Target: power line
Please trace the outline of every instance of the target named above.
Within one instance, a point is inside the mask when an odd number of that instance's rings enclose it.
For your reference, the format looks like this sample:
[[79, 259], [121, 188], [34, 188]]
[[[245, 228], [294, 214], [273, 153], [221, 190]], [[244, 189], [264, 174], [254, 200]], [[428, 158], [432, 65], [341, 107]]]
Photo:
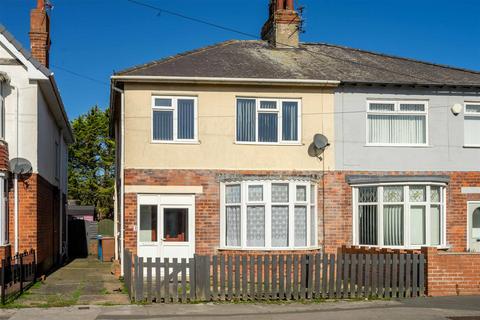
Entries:
[[[225, 26], [205, 20], [193, 17], [180, 13], [169, 10], [159, 7], [148, 4], [141, 1], [135, 0], [126, 0], [131, 3], [151, 9], [156, 11], [160, 14], [161, 13], [165, 13], [188, 20], [203, 24], [217, 28], [222, 30], [231, 32], [246, 36], [252, 38], [256, 40], [260, 40], [258, 36], [253, 34], [244, 32], [240, 30]], [[340, 61], [375, 69], [392, 73], [412, 78], [419, 80], [428, 81], [441, 84], [441, 83], [434, 80], [392, 70], [374, 65], [363, 63], [356, 61], [349, 60], [334, 56], [321, 52], [313, 51], [303, 47], [303, 50], [311, 54], [322, 55], [329, 58]], [[286, 43], [276, 42], [279, 44], [288, 47], [293, 48], [297, 48], [294, 46]]]
[[67, 68], [52, 64], [51, 66], [54, 68], [62, 71], [73, 75], [77, 77], [92, 81], [109, 87], [111, 85], [106, 82], [90, 77], [68, 69]]

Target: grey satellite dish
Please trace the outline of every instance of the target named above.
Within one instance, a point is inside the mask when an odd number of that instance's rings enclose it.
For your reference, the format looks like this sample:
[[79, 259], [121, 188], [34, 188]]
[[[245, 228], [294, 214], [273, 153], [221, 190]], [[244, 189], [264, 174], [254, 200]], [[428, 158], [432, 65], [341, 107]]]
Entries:
[[308, 150], [308, 154], [312, 157], [318, 157], [323, 153], [325, 149], [329, 144], [328, 140], [324, 135], [320, 134], [315, 134], [313, 141], [309, 146]]
[[315, 134], [313, 141], [314, 144], [316, 148], [321, 149], [325, 149], [329, 144], [327, 137], [321, 134]]
[[22, 158], [15, 158], [11, 160], [10, 161], [10, 171], [14, 174], [21, 176], [27, 176], [31, 174], [32, 172], [32, 166], [29, 160]]

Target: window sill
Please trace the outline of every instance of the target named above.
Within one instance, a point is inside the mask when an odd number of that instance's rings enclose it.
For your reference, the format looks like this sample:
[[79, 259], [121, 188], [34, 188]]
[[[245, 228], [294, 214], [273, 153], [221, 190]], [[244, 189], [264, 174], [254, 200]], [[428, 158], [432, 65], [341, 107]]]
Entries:
[[384, 147], [398, 148], [396, 147], [405, 148], [431, 148], [432, 146], [427, 144], [423, 145], [417, 145], [399, 144], [366, 144], [363, 146], [368, 147], [379, 147], [386, 148]]
[[200, 141], [159, 141], [153, 140], [152, 139], [151, 144], [173, 144], [190, 145], [197, 145], [201, 144]]
[[480, 149], [480, 145], [464, 145], [463, 148], [468, 149]]
[[303, 146], [304, 144], [300, 142], [294, 142], [290, 143], [282, 142], [271, 142], [273, 143], [265, 142], [241, 142], [235, 141], [234, 144], [239, 145], [252, 145], [271, 146]]
[[279, 248], [273, 248], [257, 247], [245, 248], [237, 247], [239, 248], [233, 247], [221, 247], [217, 250], [222, 251], [243, 251], [247, 252], [252, 251], [304, 251], [317, 250], [321, 249], [321, 246], [313, 246], [311, 247], [303, 247], [293, 248], [289, 247]]
[[382, 249], [403, 250], [420, 250], [424, 247], [435, 248], [439, 250], [446, 250], [450, 249], [450, 247], [446, 245], [433, 246], [429, 245], [413, 246], [389, 246], [369, 245], [353, 245], [363, 248]]

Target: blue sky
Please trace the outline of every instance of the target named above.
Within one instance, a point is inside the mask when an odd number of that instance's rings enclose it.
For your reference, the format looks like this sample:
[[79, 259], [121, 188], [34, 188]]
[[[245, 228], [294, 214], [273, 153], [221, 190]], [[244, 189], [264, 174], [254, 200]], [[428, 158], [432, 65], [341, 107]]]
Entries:
[[[71, 119], [83, 113], [96, 104], [103, 108], [108, 105], [109, 88], [107, 84], [113, 71], [214, 43], [230, 39], [249, 39], [243, 36], [162, 13], [133, 4], [126, 0], [52, 0], [54, 7], [51, 13], [52, 43], [51, 68], [55, 73], [68, 114]], [[302, 41], [331, 43], [472, 69], [480, 71], [480, 27], [478, 15], [480, 11], [480, 0], [296, 0], [305, 7], [306, 31], [302, 36]], [[267, 16], [267, 0], [138, 0], [146, 3], [252, 34], [259, 34], [260, 29]], [[28, 48], [29, 10], [35, 6], [36, 0], [0, 0], [0, 21], [24, 46]], [[91, 81], [61, 70], [67, 69], [99, 81]]]

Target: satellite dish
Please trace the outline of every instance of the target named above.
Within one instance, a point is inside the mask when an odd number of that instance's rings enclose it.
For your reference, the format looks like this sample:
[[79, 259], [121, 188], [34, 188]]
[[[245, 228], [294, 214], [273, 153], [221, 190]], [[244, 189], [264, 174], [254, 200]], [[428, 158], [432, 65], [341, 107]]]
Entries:
[[325, 149], [329, 144], [327, 137], [321, 134], [315, 134], [313, 141], [314, 144], [316, 148], [321, 149]]
[[31, 174], [32, 172], [32, 166], [29, 160], [22, 158], [15, 158], [11, 160], [10, 161], [10, 171], [14, 174], [22, 176], [27, 176]]
[[323, 153], [325, 149], [329, 144], [328, 140], [324, 135], [320, 134], [315, 134], [313, 141], [309, 146], [308, 150], [308, 154], [312, 157], [318, 157]]

